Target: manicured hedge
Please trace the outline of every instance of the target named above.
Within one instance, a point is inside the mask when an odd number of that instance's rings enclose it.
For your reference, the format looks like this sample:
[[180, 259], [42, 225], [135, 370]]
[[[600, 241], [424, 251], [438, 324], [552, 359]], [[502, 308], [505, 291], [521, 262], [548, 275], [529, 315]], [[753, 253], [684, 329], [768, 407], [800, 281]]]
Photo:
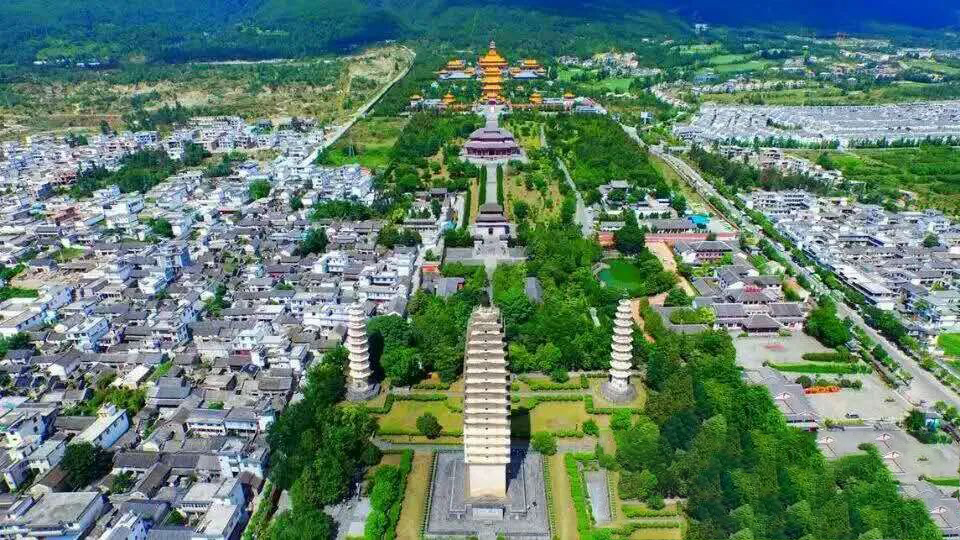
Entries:
[[842, 374], [870, 373], [870, 368], [864, 364], [856, 363], [835, 363], [825, 362], [823, 363], [795, 364], [768, 364], [774, 369], [785, 372], [802, 373], [819, 373]]
[[592, 518], [589, 509], [586, 488], [579, 470], [578, 469], [578, 461], [573, 454], [565, 454], [564, 457], [566, 473], [567, 473], [570, 485], [571, 495], [577, 518], [577, 530], [583, 535], [589, 534], [592, 527]]
[[625, 516], [631, 518], [669, 517], [678, 516], [679, 512], [674, 509], [653, 510], [640, 505], [626, 505], [622, 505], [622, 510]]
[[564, 383], [560, 383], [549, 381], [538, 380], [525, 376], [518, 377], [518, 379], [527, 385], [531, 391], [550, 391], [577, 390], [589, 388], [589, 383], [587, 377], [581, 374], [576, 381], [571, 381]]
[[371, 512], [365, 525], [364, 540], [396, 540], [396, 528], [403, 502], [407, 478], [412, 467], [413, 450], [403, 450], [401, 464], [396, 466], [384, 465], [377, 470], [371, 483], [370, 490]]
[[836, 362], [840, 363], [852, 361], [853, 357], [849, 353], [843, 354], [836, 352], [826, 352], [824, 353], [806, 353], [802, 355], [802, 358], [807, 361], [814, 362]]

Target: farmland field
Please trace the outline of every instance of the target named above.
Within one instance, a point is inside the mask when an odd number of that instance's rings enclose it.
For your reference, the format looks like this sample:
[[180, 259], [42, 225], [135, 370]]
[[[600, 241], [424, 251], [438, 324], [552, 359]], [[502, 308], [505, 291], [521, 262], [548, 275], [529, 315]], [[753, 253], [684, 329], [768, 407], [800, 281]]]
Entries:
[[949, 356], [960, 357], [960, 333], [949, 333], [945, 334], [941, 334], [938, 338], [938, 344], [945, 352]]
[[406, 118], [382, 117], [368, 117], [359, 121], [326, 152], [324, 163], [332, 165], [344, 165], [357, 163], [365, 167], [374, 168], [382, 168], [388, 166], [391, 150], [406, 123]]
[[[919, 205], [933, 207], [954, 215], [960, 213], [960, 149], [942, 146], [925, 146], [917, 148], [856, 149], [843, 152], [828, 152], [827, 156], [848, 180], [865, 182], [868, 190], [876, 189], [895, 195], [898, 189], [907, 190], [916, 194]], [[810, 159], [818, 159], [820, 151], [797, 151], [796, 153]]]

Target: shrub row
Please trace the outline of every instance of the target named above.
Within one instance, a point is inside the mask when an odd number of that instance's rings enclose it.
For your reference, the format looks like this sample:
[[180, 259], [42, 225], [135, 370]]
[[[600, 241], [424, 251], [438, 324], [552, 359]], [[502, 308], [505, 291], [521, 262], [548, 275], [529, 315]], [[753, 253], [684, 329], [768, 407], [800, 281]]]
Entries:
[[768, 366], [783, 372], [806, 373], [854, 374], [859, 373], [869, 373], [870, 369], [867, 365], [860, 363], [820, 363], [798, 364], [776, 364], [772, 363]]
[[802, 355], [802, 359], [811, 362], [849, 362], [854, 359], [849, 353], [845, 354], [837, 352], [824, 352], [820, 353], [806, 353]]
[[674, 509], [653, 510], [640, 505], [626, 505], [622, 505], [622, 510], [625, 516], [629, 518], [640, 518], [663, 517], [671, 517], [678, 516], [679, 512]]
[[638, 521], [634, 522], [631, 522], [616, 530], [617, 534], [625, 536], [629, 536], [637, 530], [644, 529], [671, 529], [680, 528], [681, 525], [679, 521]]
[[266, 530], [269, 523], [269, 519], [274, 510], [276, 500], [274, 496], [274, 486], [268, 479], [263, 489], [261, 499], [243, 534], [243, 540], [252, 540], [261, 536]]
[[527, 376], [521, 376], [517, 378], [529, 387], [531, 391], [553, 391], [570, 390], [589, 389], [589, 382], [587, 376], [582, 373], [576, 381], [570, 381], [562, 383], [551, 381], [545, 381], [531, 378]]
[[589, 414], [593, 414], [610, 415], [614, 414], [618, 411], [627, 411], [638, 414], [643, 413], [642, 409], [636, 408], [614, 407], [595, 407], [592, 396], [588, 395], [583, 397], [585, 405], [585, 411]]
[[396, 529], [402, 509], [402, 504], [405, 497], [405, 490], [410, 473], [412, 469], [412, 463], [414, 454], [413, 450], [406, 449], [401, 451], [402, 455], [401, 463], [398, 466], [401, 474], [401, 478], [399, 488], [399, 496], [391, 507], [387, 513], [388, 521], [387, 531], [383, 537], [384, 540], [396, 540]]
[[403, 456], [400, 464], [396, 466], [387, 465], [379, 468], [374, 475], [369, 491], [371, 504], [371, 512], [365, 525], [364, 536], [365, 540], [396, 540], [396, 527], [398, 523], [404, 497], [407, 478], [412, 467], [413, 451], [408, 449], [400, 452]]
[[585, 535], [589, 534], [592, 524], [592, 520], [588, 505], [586, 489], [581, 475], [578, 469], [578, 461], [575, 454], [565, 454], [564, 457], [566, 471], [570, 485], [571, 496], [577, 519], [577, 530], [581, 535]]
[[412, 386], [413, 389], [418, 390], [447, 390], [451, 387], [451, 383], [435, 382], [431, 382], [429, 383], [419, 383]]

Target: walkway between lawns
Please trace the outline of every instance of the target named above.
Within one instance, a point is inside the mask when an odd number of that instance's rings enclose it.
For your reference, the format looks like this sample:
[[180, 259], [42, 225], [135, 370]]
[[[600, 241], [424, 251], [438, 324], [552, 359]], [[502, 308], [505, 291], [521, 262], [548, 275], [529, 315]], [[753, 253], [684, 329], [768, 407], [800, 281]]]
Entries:
[[490, 204], [496, 204], [498, 192], [497, 189], [497, 165], [493, 164], [486, 164], [486, 186], [485, 203]]

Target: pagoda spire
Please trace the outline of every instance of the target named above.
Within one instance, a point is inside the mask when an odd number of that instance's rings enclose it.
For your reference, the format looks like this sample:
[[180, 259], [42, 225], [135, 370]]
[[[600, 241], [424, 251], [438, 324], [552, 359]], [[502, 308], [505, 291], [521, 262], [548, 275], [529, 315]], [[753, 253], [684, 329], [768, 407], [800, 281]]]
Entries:
[[358, 302], [350, 305], [348, 312], [346, 347], [349, 353], [347, 396], [351, 401], [356, 401], [369, 399], [378, 393], [379, 389], [377, 385], [371, 382], [372, 371], [369, 356], [369, 349], [366, 328], [366, 319], [362, 304]]
[[632, 362], [633, 332], [631, 299], [621, 299], [617, 307], [614, 323], [611, 345], [611, 356], [608, 380], [602, 386], [602, 392], [606, 398], [616, 402], [632, 401], [637, 392], [630, 382]]

